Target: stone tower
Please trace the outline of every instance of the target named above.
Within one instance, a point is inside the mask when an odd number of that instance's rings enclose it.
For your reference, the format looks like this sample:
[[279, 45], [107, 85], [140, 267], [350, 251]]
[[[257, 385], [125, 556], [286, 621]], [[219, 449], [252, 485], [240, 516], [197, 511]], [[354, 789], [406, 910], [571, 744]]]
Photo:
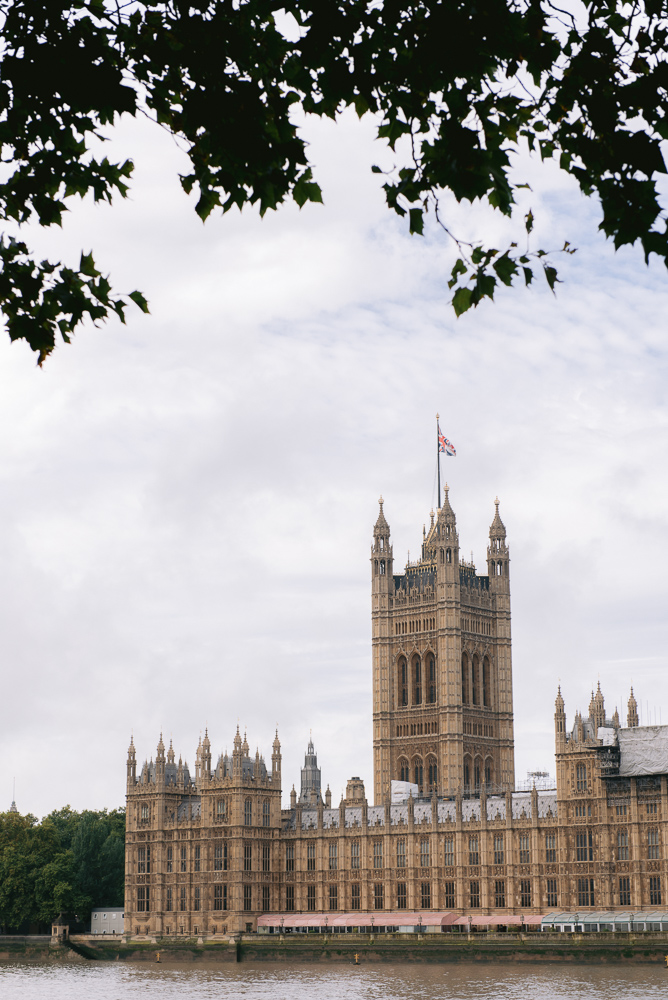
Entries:
[[318, 766], [317, 759], [312, 738], [309, 738], [308, 748], [305, 757], [304, 766], [301, 771], [301, 789], [299, 800], [300, 804], [308, 804], [317, 805], [322, 801], [321, 788], [321, 770]]
[[482, 791], [503, 791], [514, 788], [514, 752], [509, 577], [509, 552], [497, 498], [487, 553], [487, 575], [477, 575], [475, 566], [460, 559], [456, 520], [446, 484], [443, 505], [430, 519], [430, 529], [424, 531], [420, 559], [407, 563], [403, 574], [394, 574], [390, 529], [380, 500], [380, 511], [374, 529], [371, 555], [372, 589], [374, 798], [377, 805], [388, 797], [392, 780], [411, 780], [419, 785], [421, 795], [478, 794]]

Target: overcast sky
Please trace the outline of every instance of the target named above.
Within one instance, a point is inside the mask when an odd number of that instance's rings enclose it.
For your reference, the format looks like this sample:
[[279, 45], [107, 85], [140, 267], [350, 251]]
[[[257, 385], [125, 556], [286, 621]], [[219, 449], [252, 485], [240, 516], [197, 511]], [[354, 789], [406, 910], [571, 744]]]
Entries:
[[[659, 264], [647, 269], [636, 251], [613, 252], [597, 232], [597, 209], [554, 172], [527, 162], [517, 167], [534, 186], [522, 207], [536, 213], [536, 247], [571, 241], [580, 250], [560, 265], [563, 282], [555, 299], [542, 282], [532, 291], [505, 292], [457, 322], [447, 302], [452, 249], [437, 232], [413, 239], [388, 211], [372, 164], [391, 162], [373, 142], [371, 124], [347, 115], [340, 123], [308, 124], [311, 152], [326, 205], [284, 209], [261, 222], [253, 211], [200, 222], [177, 180], [184, 161], [172, 139], [146, 122], [124, 124], [107, 153], [137, 160], [131, 199], [111, 209], [86, 203], [71, 214], [63, 232], [28, 234], [32, 245], [70, 263], [91, 248], [119, 292], [140, 287], [150, 299], [151, 315], [82, 331], [38, 370], [29, 348], [0, 337], [0, 605], [4, 716], [0, 736], [0, 809], [9, 806], [15, 776], [17, 808], [40, 816], [57, 807], [116, 807], [124, 802], [126, 749], [132, 732], [140, 759], [154, 755], [160, 731], [193, 767], [198, 737], [207, 725], [215, 754], [231, 747], [237, 721], [268, 759], [276, 724], [283, 746], [284, 804], [299, 773], [310, 729], [335, 803], [352, 773], [361, 775], [372, 795], [369, 545], [382, 492], [398, 570], [418, 549], [435, 495], [435, 412], [458, 457], [443, 461], [464, 555], [486, 572], [485, 551], [497, 493], [510, 544], [517, 778], [536, 768], [553, 773], [553, 702], [560, 679], [570, 723], [600, 678], [608, 709], [625, 705], [632, 682], [646, 723], [668, 710], [666, 661], [668, 429], [666, 393], [668, 277]], [[447, 214], [459, 233], [500, 240], [510, 232], [499, 221], [462, 207]]]

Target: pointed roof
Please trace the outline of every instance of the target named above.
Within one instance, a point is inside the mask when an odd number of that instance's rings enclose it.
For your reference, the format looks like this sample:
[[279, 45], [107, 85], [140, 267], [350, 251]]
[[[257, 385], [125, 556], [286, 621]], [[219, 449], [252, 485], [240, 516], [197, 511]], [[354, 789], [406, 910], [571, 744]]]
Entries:
[[499, 499], [497, 495], [495, 499], [495, 514], [490, 529], [490, 535], [496, 534], [505, 536], [506, 532], [505, 526], [502, 521], [499, 514]]
[[374, 527], [374, 534], [384, 534], [389, 533], [390, 529], [384, 514], [383, 507], [384, 501], [382, 495], [381, 495], [378, 502], [380, 508], [378, 517]]
[[438, 516], [439, 520], [451, 519], [456, 521], [456, 516], [451, 506], [449, 499], [449, 486], [447, 481], [444, 486], [444, 490], [443, 503], [438, 512]]

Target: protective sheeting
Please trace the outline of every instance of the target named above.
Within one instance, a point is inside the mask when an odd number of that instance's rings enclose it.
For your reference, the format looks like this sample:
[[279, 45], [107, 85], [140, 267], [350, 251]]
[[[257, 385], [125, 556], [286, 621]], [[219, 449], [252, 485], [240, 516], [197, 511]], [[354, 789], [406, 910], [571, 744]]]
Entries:
[[464, 929], [468, 926], [482, 926], [539, 925], [544, 918], [540, 915], [530, 914], [515, 915], [507, 914], [479, 914], [462, 916], [451, 912], [439, 912], [427, 911], [419, 912], [403, 910], [395, 912], [390, 912], [318, 913], [303, 914], [289, 913], [259, 916], [257, 922], [258, 928], [265, 927], [282, 928], [314, 927], [332, 929], [336, 927], [428, 927], [460, 926]]
[[419, 788], [417, 784], [406, 781], [391, 780], [391, 804], [396, 805], [405, 803], [411, 795], [416, 800], [419, 796]]
[[637, 776], [668, 773], [668, 726], [649, 726], [620, 729], [618, 733], [620, 752], [620, 765], [619, 772], [620, 776]]

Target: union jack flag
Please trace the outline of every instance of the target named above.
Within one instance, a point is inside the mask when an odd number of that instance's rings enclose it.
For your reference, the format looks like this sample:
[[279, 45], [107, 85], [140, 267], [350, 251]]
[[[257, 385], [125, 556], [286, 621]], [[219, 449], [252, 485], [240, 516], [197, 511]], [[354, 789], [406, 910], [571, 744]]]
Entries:
[[452, 444], [442, 433], [439, 425], [438, 430], [439, 453], [445, 453], [449, 457], [456, 457], [456, 450]]

